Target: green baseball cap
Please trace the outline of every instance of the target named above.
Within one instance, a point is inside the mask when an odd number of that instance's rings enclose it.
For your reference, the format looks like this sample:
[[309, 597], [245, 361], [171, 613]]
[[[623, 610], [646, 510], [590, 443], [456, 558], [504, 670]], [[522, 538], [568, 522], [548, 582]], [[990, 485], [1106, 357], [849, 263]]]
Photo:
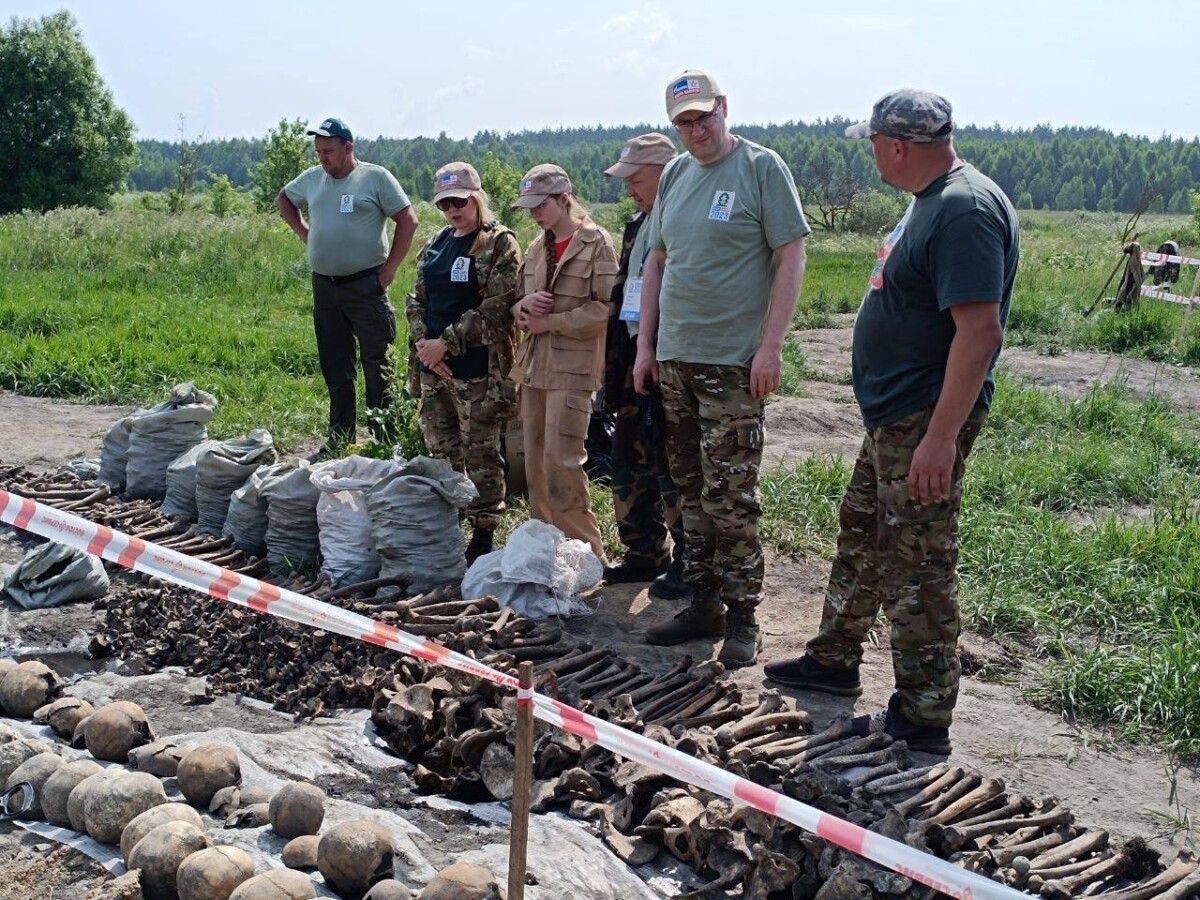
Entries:
[[317, 127], [311, 128], [307, 131], [307, 135], [314, 136], [336, 137], [353, 143], [353, 136], [351, 131], [347, 125], [341, 120], [336, 118], [326, 118]]

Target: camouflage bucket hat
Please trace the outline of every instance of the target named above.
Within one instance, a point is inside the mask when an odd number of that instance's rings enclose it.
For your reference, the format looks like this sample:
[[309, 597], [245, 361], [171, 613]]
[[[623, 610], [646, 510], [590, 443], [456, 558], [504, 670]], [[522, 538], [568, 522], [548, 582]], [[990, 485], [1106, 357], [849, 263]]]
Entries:
[[953, 131], [952, 108], [948, 100], [932, 92], [910, 89], [904, 89], [887, 94], [875, 104], [869, 121], [858, 123], [847, 128], [844, 135], [849, 138], [868, 138], [875, 134], [882, 134], [895, 139], [920, 143], [931, 143], [949, 139]]

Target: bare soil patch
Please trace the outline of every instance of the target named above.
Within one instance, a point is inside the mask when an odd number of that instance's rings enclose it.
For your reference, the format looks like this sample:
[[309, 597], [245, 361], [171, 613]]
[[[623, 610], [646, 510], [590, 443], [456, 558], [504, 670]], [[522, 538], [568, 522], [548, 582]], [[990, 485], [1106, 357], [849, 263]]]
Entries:
[[20, 463], [37, 469], [53, 469], [71, 459], [84, 455], [98, 456], [100, 441], [111, 422], [132, 411], [132, 407], [88, 405], [18, 395], [0, 391], [0, 459], [11, 464]]

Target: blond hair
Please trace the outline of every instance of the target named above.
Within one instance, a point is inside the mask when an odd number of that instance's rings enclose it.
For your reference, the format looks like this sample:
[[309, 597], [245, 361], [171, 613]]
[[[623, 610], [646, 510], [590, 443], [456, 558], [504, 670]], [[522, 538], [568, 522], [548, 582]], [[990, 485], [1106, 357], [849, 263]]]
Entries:
[[476, 203], [478, 216], [477, 226], [481, 227], [493, 221], [497, 218], [490, 208], [489, 199], [487, 194], [483, 189], [471, 191], [470, 196]]

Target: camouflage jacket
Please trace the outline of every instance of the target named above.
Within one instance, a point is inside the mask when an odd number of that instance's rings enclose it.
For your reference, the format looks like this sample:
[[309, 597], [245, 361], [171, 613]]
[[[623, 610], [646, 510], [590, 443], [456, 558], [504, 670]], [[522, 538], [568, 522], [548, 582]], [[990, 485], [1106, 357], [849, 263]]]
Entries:
[[[468, 311], [455, 323], [447, 327], [438, 337], [446, 343], [449, 355], [462, 356], [469, 347], [485, 346], [489, 348], [489, 378], [499, 384], [506, 381], [513, 362], [516, 344], [515, 325], [511, 310], [521, 259], [519, 244], [513, 231], [493, 220], [481, 227], [468, 254], [475, 260], [481, 299], [478, 308]], [[406, 314], [409, 330], [409, 384], [415, 396], [419, 394], [419, 365], [415, 350], [416, 341], [428, 337], [425, 322], [427, 302], [423, 273], [425, 255], [431, 244], [443, 234], [444, 230], [428, 241], [418, 255], [416, 284], [407, 301]]]

